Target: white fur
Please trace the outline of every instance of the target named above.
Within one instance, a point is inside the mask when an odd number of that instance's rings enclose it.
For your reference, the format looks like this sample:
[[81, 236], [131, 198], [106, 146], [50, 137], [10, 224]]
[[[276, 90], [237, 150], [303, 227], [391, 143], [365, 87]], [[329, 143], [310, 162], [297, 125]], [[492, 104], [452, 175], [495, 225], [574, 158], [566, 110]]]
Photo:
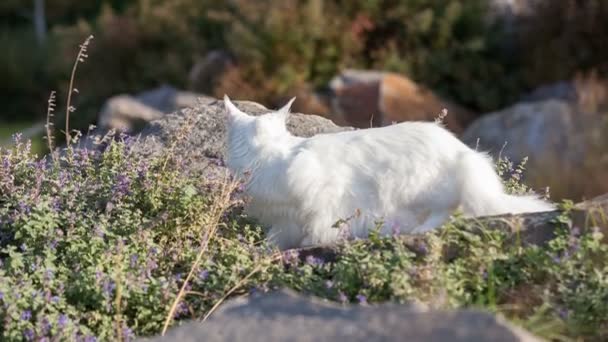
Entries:
[[270, 229], [268, 238], [282, 249], [334, 242], [339, 238], [340, 230], [331, 226], [339, 220], [353, 217], [348, 223], [351, 235], [365, 238], [378, 221], [391, 222], [381, 227], [382, 234], [426, 232], [443, 224], [455, 209], [461, 208], [467, 216], [479, 216], [553, 210], [553, 205], [532, 196], [514, 196], [506, 194], [489, 156], [471, 149], [438, 124], [427, 122], [407, 122], [385, 127], [319, 135], [309, 138], [295, 137], [286, 130], [285, 122], [292, 100], [279, 111], [256, 117], [247, 115], [234, 106], [226, 95], [224, 99], [228, 118], [228, 143], [227, 166], [239, 176], [246, 174], [246, 192], [250, 198], [246, 211]]

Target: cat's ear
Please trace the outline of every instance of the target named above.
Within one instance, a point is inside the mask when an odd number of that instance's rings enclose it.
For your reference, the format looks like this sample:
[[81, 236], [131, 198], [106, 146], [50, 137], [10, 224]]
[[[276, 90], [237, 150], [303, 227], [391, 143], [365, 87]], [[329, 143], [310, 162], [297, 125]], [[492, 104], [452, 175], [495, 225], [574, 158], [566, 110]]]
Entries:
[[224, 98], [224, 102], [227, 115], [228, 118], [230, 122], [249, 117], [248, 116], [248, 115], [236, 107], [231, 101], [227, 95], [225, 95]]
[[288, 101], [288, 103], [278, 110], [277, 113], [279, 114], [286, 120], [290, 112], [290, 109], [292, 105], [296, 98], [295, 96]]

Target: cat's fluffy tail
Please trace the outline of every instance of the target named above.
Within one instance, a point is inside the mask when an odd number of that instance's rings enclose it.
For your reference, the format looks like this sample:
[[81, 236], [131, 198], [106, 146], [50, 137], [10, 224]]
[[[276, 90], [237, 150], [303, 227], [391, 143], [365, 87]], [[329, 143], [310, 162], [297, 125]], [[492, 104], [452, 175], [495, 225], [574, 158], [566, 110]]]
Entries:
[[461, 201], [462, 208], [466, 216], [487, 216], [512, 213], [511, 214], [534, 212], [550, 211], [556, 209], [553, 205], [535, 196], [530, 195], [518, 196], [505, 193], [504, 187], [493, 166], [493, 162], [487, 155], [476, 152], [468, 151], [462, 153], [457, 162], [457, 176], [460, 182], [462, 196]]

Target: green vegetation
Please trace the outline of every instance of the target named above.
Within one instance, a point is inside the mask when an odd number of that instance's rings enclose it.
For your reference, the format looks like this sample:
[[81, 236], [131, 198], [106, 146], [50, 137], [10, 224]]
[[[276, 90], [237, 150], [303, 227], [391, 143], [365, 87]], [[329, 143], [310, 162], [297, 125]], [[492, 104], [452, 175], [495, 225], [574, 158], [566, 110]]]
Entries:
[[48, 1], [46, 14], [49, 30], [45, 43], [39, 43], [35, 38], [31, 16], [32, 9], [20, 1], [10, 0], [0, 5], [1, 43], [5, 52], [0, 58], [0, 96], [4, 119], [42, 118], [49, 90], [57, 90], [59, 99], [64, 99], [72, 64], [69, 57], [86, 36], [93, 34], [97, 38], [90, 51], [90, 62], [80, 71], [79, 86], [88, 91], [74, 100], [80, 114], [74, 120], [74, 128], [85, 129], [91, 123], [104, 100], [118, 93], [132, 93], [167, 83], [183, 88], [189, 87], [188, 74], [193, 64], [213, 49], [223, 49], [237, 57], [239, 72], [230, 76], [230, 82], [218, 85], [211, 96], [229, 92], [236, 98], [245, 98], [272, 106], [278, 97], [302, 88], [323, 88], [330, 78], [345, 68], [370, 68], [396, 71], [404, 74], [462, 105], [481, 112], [497, 109], [512, 102], [529, 89], [544, 83], [573, 77], [576, 73], [597, 69], [602, 76], [605, 71], [606, 49], [601, 45], [608, 30], [604, 20], [608, 7], [602, 0], [591, 0], [581, 3], [565, 2], [545, 8], [541, 6], [530, 19], [517, 26], [522, 29], [521, 37], [515, 37], [499, 23], [491, 24], [487, 0], [418, 0], [414, 1], [366, 0], [248, 1], [174, 0]]
[[[240, 213], [239, 186], [228, 178], [210, 179], [183, 174], [182, 158], [169, 150], [156, 158], [143, 157], [134, 152], [132, 138], [112, 139], [102, 151], [67, 149], [64, 154], [39, 160], [32, 156], [29, 144], [17, 140], [14, 146], [0, 150], [0, 319], [0, 333], [6, 341], [49, 337], [112, 340], [161, 333], [165, 324], [174, 324], [184, 319], [201, 319], [228, 297], [281, 287], [287, 287], [340, 302], [366, 303], [419, 301], [435, 308], [477, 307], [502, 314], [537, 334], [555, 340], [581, 339], [595, 340], [608, 338], [608, 247], [601, 231], [593, 227], [568, 227], [568, 207], [556, 225], [557, 237], [544, 247], [519, 245], [503, 232], [486, 230], [456, 218], [440, 231], [423, 236], [414, 247], [398, 237], [382, 237], [372, 234], [369, 239], [343, 243], [334, 261], [301, 256], [297, 250], [280, 253], [265, 245], [263, 231]], [[457, 247], [459, 252], [455, 258], [444, 258], [445, 246]]]
[[[136, 153], [133, 138], [108, 136], [99, 150], [69, 148], [39, 159], [33, 146], [16, 135], [13, 145], [0, 147], [0, 333], [3, 340], [129, 340], [136, 336], [158, 334], [185, 319], [203, 319], [227, 298], [285, 286], [342, 303], [421, 302], [433, 308], [475, 307], [498, 313], [544, 338], [556, 340], [608, 340], [608, 233], [595, 227], [571, 227], [568, 204], [555, 224], [557, 236], [545, 246], [523, 246], [502, 231], [493, 231], [456, 217], [441, 230], [422, 236], [414, 247], [399, 237], [382, 237], [372, 233], [368, 240], [344, 242], [330, 261], [298, 251], [276, 252], [265, 243], [263, 230], [243, 214], [239, 186], [229, 177], [212, 179], [185, 174], [184, 160], [170, 149], [153, 158]], [[100, 102], [116, 92], [132, 91], [168, 80], [177, 85], [186, 85], [186, 71], [195, 59], [212, 48], [226, 48], [239, 57], [241, 89], [254, 88], [251, 99], [269, 101], [272, 97], [303, 86], [321, 86], [342, 67], [378, 67], [403, 72], [476, 109], [494, 108], [522, 89], [522, 76], [496, 54], [502, 33], [479, 19], [484, 10], [482, 1], [413, 1], [403, 5], [387, 1], [289, 1], [270, 7], [269, 2], [141, 1], [82, 2], [77, 6], [61, 0], [49, 18], [52, 29], [46, 47], [34, 49], [34, 37], [16, 29], [0, 36], [7, 48], [1, 64], [14, 76], [0, 90], [8, 117], [43, 111], [50, 89], [67, 89], [74, 47], [92, 31], [97, 37], [90, 50], [91, 60], [79, 67], [78, 87], [88, 90], [74, 99], [78, 112], [69, 119], [75, 128], [86, 127]], [[508, 188], [515, 193], [530, 191], [520, 182], [523, 167], [501, 160], [498, 166]], [[18, 1], [0, 4], [0, 16], [16, 27], [26, 25], [11, 13]], [[12, 123], [0, 126], [0, 138], [26, 126]], [[455, 258], [445, 258], [446, 247], [459, 249]]]

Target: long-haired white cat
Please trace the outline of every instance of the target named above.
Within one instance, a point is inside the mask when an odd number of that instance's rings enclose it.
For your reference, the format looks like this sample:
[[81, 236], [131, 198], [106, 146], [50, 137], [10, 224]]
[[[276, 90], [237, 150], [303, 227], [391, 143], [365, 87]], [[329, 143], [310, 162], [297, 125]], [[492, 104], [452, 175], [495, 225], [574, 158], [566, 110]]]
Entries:
[[351, 234], [356, 237], [367, 237], [378, 221], [391, 222], [380, 229], [382, 234], [426, 232], [443, 224], [458, 207], [468, 216], [479, 216], [553, 210], [553, 205], [532, 196], [513, 196], [506, 193], [489, 156], [472, 150], [439, 124], [428, 122], [406, 122], [385, 127], [317, 135], [310, 138], [296, 137], [289, 133], [285, 124], [293, 98], [286, 106], [275, 112], [255, 117], [242, 112], [225, 95], [224, 99], [227, 115], [227, 165], [236, 175], [244, 176], [246, 193], [250, 199], [245, 211], [270, 229], [268, 239], [282, 249], [335, 242], [340, 236], [340, 230], [332, 227], [337, 221], [350, 217], [348, 224]]

